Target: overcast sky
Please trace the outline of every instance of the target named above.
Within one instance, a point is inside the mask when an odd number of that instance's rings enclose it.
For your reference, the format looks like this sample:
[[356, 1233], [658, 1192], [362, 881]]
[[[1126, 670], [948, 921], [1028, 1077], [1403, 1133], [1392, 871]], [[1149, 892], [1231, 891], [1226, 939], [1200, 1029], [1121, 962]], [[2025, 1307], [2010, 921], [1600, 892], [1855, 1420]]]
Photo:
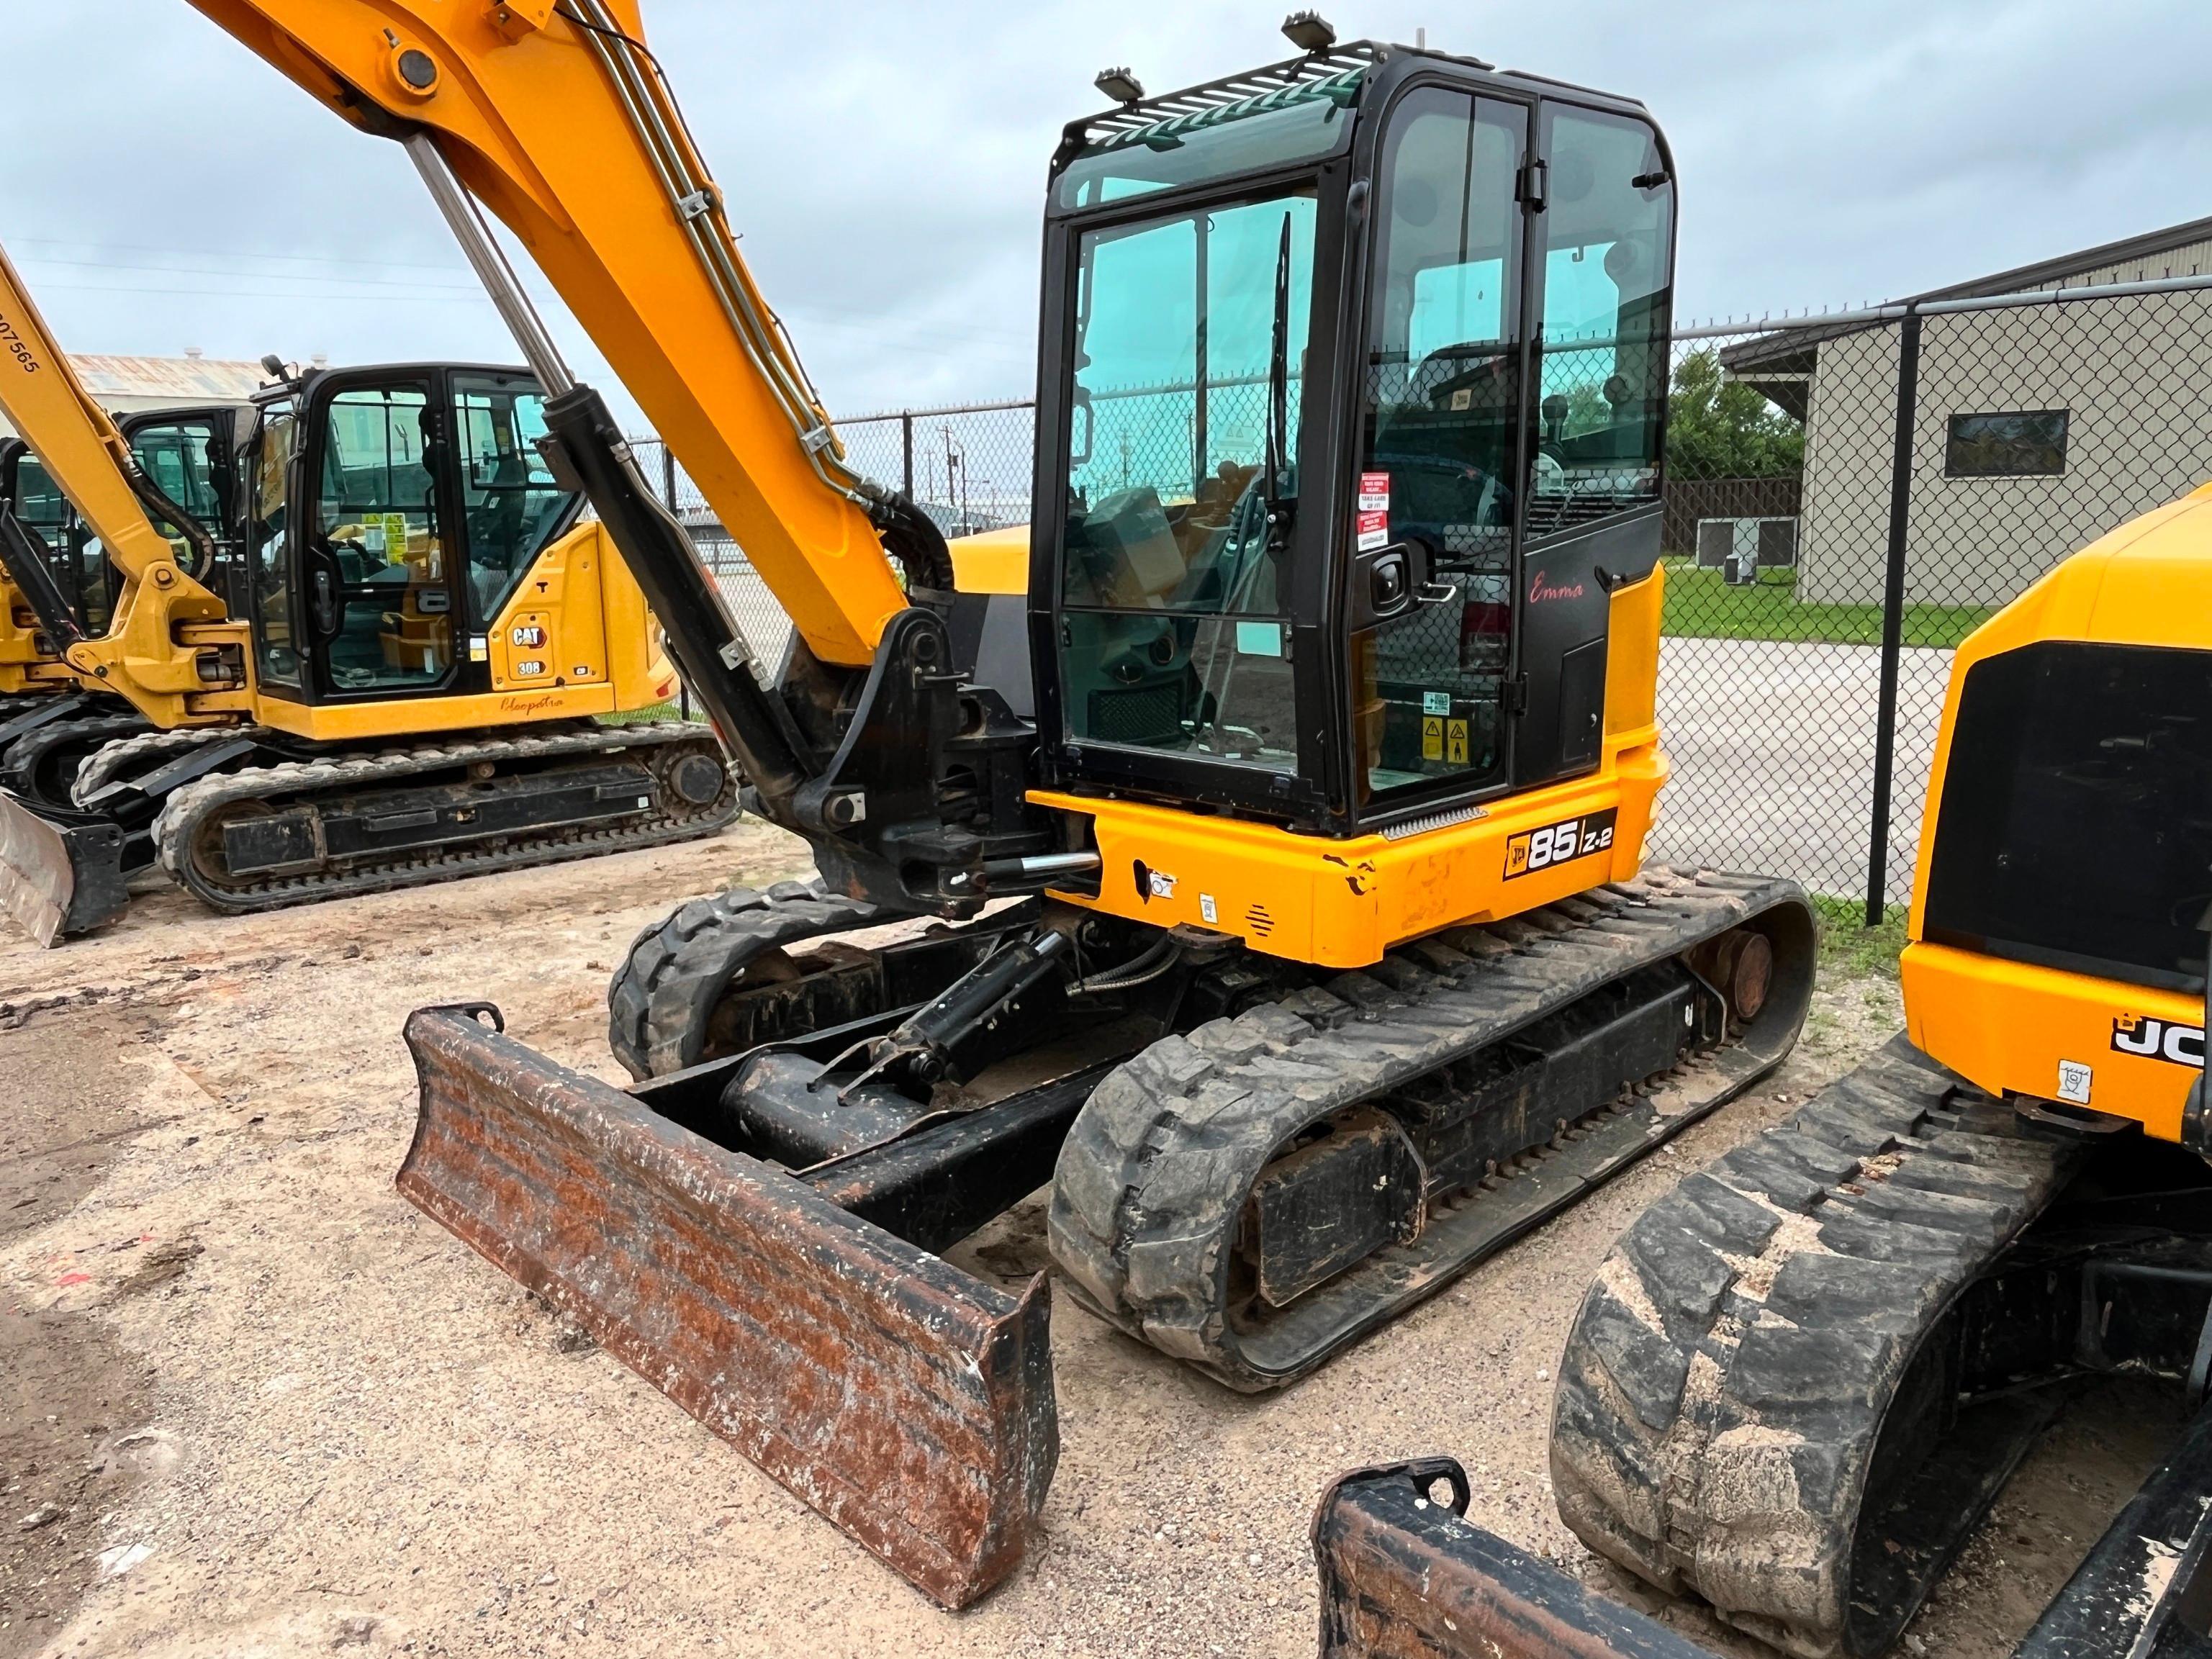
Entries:
[[[1668, 0], [1333, 3], [1325, 9], [1343, 35], [1410, 40], [1425, 26], [1431, 45], [1645, 99], [1671, 137], [1682, 181], [1679, 315], [1685, 319], [1886, 298], [2212, 213], [2212, 8], [2200, 0]], [[646, 24], [744, 235], [743, 248], [836, 411], [1026, 394], [1032, 387], [1038, 231], [1044, 168], [1064, 120], [1097, 109], [1096, 70], [1125, 62], [1156, 92], [1288, 56], [1277, 27], [1285, 5], [1158, 0], [1098, 3], [738, 3], [736, 0], [645, 0]], [[515, 356], [398, 149], [346, 128], [179, 0], [0, 0], [10, 20], [10, 89], [0, 104], [0, 234], [70, 350], [364, 361]], [[586, 376], [607, 378], [579, 331], [559, 319], [564, 344]]]

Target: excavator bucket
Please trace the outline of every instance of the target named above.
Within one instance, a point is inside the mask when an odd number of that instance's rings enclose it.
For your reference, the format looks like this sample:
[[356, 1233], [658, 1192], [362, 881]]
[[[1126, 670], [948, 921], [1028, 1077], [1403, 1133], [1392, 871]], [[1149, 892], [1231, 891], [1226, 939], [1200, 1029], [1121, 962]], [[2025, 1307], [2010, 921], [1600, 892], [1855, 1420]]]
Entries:
[[118, 824], [95, 815], [38, 811], [7, 791], [0, 791], [0, 907], [42, 946], [87, 932], [116, 918], [127, 904], [127, 884], [122, 861], [126, 835]]
[[1707, 1650], [1638, 1613], [1589, 1593], [1579, 1582], [1464, 1519], [1470, 1488], [1457, 1462], [1439, 1456], [1362, 1470], [1340, 1479], [1322, 1495], [1312, 1531], [1321, 1592], [1321, 1659], [1715, 1659]]
[[614, 1086], [556, 1064], [501, 1033], [495, 1008], [471, 1005], [416, 1011], [404, 1030], [421, 1079], [420, 1120], [397, 1184], [408, 1199], [596, 1338], [608, 1351], [943, 1606], [963, 1607], [1007, 1577], [1020, 1560], [1057, 1459], [1046, 1276], [1012, 1296], [865, 1220], [777, 1168], [707, 1141]]

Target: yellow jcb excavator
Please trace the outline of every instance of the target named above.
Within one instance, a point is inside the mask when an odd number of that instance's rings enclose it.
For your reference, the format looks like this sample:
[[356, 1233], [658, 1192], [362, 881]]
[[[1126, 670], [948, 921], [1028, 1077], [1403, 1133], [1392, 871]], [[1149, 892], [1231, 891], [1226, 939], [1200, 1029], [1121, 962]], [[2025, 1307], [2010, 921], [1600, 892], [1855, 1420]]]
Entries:
[[[939, 1601], [966, 1603], [1014, 1568], [1057, 1455], [1045, 1275], [1011, 1295], [936, 1255], [1048, 1183], [1050, 1250], [1083, 1306], [1239, 1390], [1291, 1382], [1753, 1082], [1789, 1050], [1808, 1005], [1814, 923], [1792, 883], [1641, 867], [1664, 762], [1654, 715], [1674, 173], [1660, 131], [1638, 104], [1437, 52], [1337, 39], [1316, 15], [1291, 18], [1292, 58], [1152, 100], [1123, 71], [1100, 79], [1116, 106], [1066, 127], [1047, 198], [1034, 528], [951, 549], [915, 505], [857, 477], [738, 251], [730, 205], [693, 145], [632, 0], [193, 0], [198, 8], [349, 123], [404, 144], [547, 390], [548, 453], [573, 471], [666, 627], [672, 653], [738, 760], [753, 810], [809, 842], [823, 879], [691, 902], [639, 939], [610, 988], [611, 1042], [639, 1083], [627, 1092], [552, 1063], [504, 1034], [488, 1005], [420, 1011], [409, 1023], [422, 1109], [400, 1188]], [[799, 639], [776, 678], [755, 664], [678, 525], [651, 495], [598, 393], [569, 374], [513, 276], [479, 204], [528, 250], [791, 614]]]
[[[1955, 654], [1936, 753], [1902, 970], [1907, 1032], [1774, 1129], [1687, 1179], [1622, 1235], [1582, 1304], [1557, 1375], [1550, 1469], [1561, 1516], [1590, 1547], [1666, 1592], [1701, 1596], [1721, 1619], [1802, 1659], [1872, 1659], [1887, 1650], [2078, 1380], [2122, 1372], [2175, 1383], [2197, 1419], [2017, 1650], [2019, 1659], [2206, 1659], [2212, 1639], [2212, 1158], [2204, 1069], [2212, 853], [2212, 484], [2082, 550], [1978, 630]], [[1352, 1476], [1332, 1488], [1316, 1520], [1325, 1659], [1419, 1653], [1441, 1659], [1698, 1659], [1701, 1650], [1459, 1520], [1468, 1491], [1455, 1463], [1433, 1459]]]
[[[676, 688], [638, 586], [538, 452], [544, 392], [523, 370], [429, 363], [293, 374], [276, 362], [228, 486], [216, 489], [234, 554], [147, 475], [121, 429], [86, 392], [10, 267], [0, 264], [0, 405], [99, 542], [118, 582], [102, 629], [73, 609], [49, 548], [0, 502], [0, 561], [76, 685], [120, 698], [149, 727], [76, 757], [66, 778], [70, 802], [0, 790], [0, 902], [42, 943], [93, 927], [121, 911], [131, 872], [155, 862], [202, 901], [223, 910], [256, 909], [684, 839], [713, 830], [736, 813], [736, 789], [713, 735], [682, 722], [609, 726], [593, 717], [665, 703]], [[157, 525], [178, 530], [184, 556]]]

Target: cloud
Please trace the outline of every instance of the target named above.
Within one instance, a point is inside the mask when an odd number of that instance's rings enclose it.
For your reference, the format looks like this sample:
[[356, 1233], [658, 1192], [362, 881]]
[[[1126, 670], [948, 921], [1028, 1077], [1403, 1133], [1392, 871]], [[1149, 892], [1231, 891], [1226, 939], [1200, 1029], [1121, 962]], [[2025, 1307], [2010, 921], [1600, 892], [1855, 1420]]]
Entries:
[[[1686, 317], [1835, 303], [1909, 292], [2212, 212], [2212, 149], [2197, 67], [2212, 57], [2212, 9], [2177, 0], [2092, 9], [2052, 0], [1940, 7], [1896, 0], [1793, 6], [1725, 0], [1695, 6], [1567, 0], [1540, 7], [1385, 3], [1329, 9], [1345, 31], [1407, 40], [1425, 25], [1433, 45], [1644, 98], [1669, 132], [1683, 182], [1680, 309]], [[1126, 62], [1156, 91], [1286, 55], [1274, 25], [1281, 8], [1131, 0], [1121, 6], [883, 3], [728, 5], [726, 0], [645, 0], [648, 28], [744, 239], [741, 246], [836, 410], [1025, 394], [1033, 382], [1040, 213], [1046, 166], [1066, 119], [1096, 110], [1095, 70]], [[64, 342], [79, 350], [376, 359], [514, 355], [398, 149], [346, 129], [179, 0], [125, 0], [114, 6], [18, 8], [13, 56], [42, 72], [18, 78], [0, 112], [0, 149], [11, 161], [0, 230]], [[571, 319], [556, 318], [564, 343], [587, 376], [609, 378]]]

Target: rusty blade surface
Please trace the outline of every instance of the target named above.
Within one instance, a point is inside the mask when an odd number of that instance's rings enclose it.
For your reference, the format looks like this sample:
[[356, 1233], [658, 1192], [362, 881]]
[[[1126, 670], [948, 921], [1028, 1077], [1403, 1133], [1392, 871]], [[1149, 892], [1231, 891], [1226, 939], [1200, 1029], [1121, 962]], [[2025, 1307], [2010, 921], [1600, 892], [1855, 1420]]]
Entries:
[[1462, 1518], [1469, 1495], [1464, 1470], [1451, 1458], [1431, 1458], [1364, 1470], [1341, 1478], [1324, 1493], [1316, 1512], [1312, 1534], [1321, 1584], [1321, 1659], [1714, 1659], [1708, 1650], [1639, 1613], [1592, 1594], [1574, 1579]]
[[405, 1027], [421, 1082], [421, 1115], [397, 1185], [411, 1201], [592, 1334], [606, 1349], [939, 1602], [957, 1608], [983, 1595], [1017, 1566], [1049, 1484], [1058, 1449], [1045, 1276], [1015, 1297], [848, 1213], [773, 1166], [717, 1146], [659, 1117], [623, 1091], [550, 1061], [459, 1009], [423, 1009]]
[[70, 821], [50, 818], [7, 791], [0, 791], [0, 908], [41, 946], [52, 946], [58, 939], [83, 933], [113, 919], [127, 904], [127, 890], [120, 864], [123, 834], [118, 826], [89, 815], [71, 815]]

